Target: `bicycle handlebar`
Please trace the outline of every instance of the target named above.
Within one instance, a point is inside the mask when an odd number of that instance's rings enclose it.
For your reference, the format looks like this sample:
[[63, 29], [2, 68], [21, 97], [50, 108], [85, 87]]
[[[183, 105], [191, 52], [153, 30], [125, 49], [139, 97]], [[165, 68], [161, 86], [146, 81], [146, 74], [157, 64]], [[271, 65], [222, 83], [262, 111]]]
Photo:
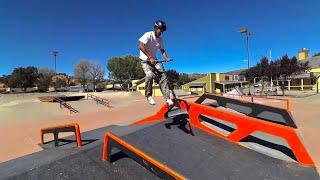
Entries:
[[161, 60], [156, 60], [156, 63], [166, 62], [170, 62], [174, 60], [172, 59], [169, 60], [171, 61]]

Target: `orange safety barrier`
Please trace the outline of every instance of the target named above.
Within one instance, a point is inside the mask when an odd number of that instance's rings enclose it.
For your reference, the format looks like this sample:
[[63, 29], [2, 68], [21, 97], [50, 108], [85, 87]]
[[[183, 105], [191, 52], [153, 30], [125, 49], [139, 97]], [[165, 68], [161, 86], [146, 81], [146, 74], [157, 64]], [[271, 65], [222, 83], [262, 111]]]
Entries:
[[102, 159], [103, 161], [110, 160], [108, 156], [110, 156], [111, 150], [108, 153], [108, 148], [109, 142], [111, 139], [118, 143], [119, 144], [126, 149], [138, 156], [142, 158], [143, 160], [148, 162], [149, 163], [144, 163], [145, 165], [150, 164], [151, 164], [158, 168], [162, 171], [164, 172], [172, 178], [181, 180], [186, 179], [185, 177], [161, 163], [156, 160], [128, 143], [123, 140], [112, 133], [111, 132], [107, 132], [104, 136], [104, 141]]
[[[256, 118], [243, 115], [240, 115], [236, 113], [225, 111], [212, 107], [199, 104], [191, 102], [184, 102], [182, 103], [180, 102], [182, 109], [187, 109], [190, 119], [189, 121], [192, 126], [200, 129], [210, 134], [218, 136], [232, 142], [236, 143], [240, 141], [244, 138], [248, 136], [257, 131], [263, 132], [280, 137], [286, 140], [297, 159], [297, 161], [303, 164], [308, 165], [315, 165], [311, 157], [305, 148], [294, 128], [287, 126], [258, 119]], [[205, 115], [229, 122], [234, 123], [237, 127], [235, 131], [226, 136], [213, 129], [206, 126], [201, 123], [199, 117], [201, 115]], [[166, 112], [165, 106], [163, 106], [157, 114], [147, 118], [133, 123], [130, 125], [135, 125], [153, 122], [160, 121], [164, 119]]]
[[79, 147], [83, 146], [82, 145], [82, 142], [81, 137], [80, 128], [79, 124], [75, 123], [71, 123], [73, 124], [68, 124], [56, 126], [44, 128], [40, 129], [40, 140], [42, 145], [44, 142], [44, 134], [51, 133], [55, 134], [54, 135], [55, 146], [58, 146], [58, 133], [61, 132], [74, 132], [76, 137], [77, 145]]

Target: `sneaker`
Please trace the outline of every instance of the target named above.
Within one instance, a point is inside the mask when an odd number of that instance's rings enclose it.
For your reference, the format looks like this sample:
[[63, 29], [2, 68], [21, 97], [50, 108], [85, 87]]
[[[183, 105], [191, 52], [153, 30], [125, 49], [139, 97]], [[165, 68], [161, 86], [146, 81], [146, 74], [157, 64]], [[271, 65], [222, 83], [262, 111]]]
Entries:
[[170, 106], [174, 105], [173, 101], [170, 99], [168, 99], [167, 98], [166, 103]]
[[149, 96], [147, 99], [150, 105], [155, 105], [155, 102], [153, 98], [151, 97], [153, 96]]

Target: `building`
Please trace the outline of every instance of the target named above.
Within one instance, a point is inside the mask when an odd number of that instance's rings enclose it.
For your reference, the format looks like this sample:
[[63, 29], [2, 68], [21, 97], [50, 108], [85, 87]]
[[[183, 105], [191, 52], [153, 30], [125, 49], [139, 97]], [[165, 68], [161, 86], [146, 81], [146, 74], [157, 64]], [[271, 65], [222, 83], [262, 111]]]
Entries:
[[307, 59], [307, 60], [309, 63], [310, 68], [309, 72], [312, 73], [312, 76], [316, 77], [316, 84], [314, 88], [314, 90], [315, 90], [319, 91], [320, 87], [320, 56], [316, 56], [312, 57]]
[[288, 79], [283, 79], [273, 80], [273, 84], [277, 85], [277, 89], [279, 90], [279, 84], [281, 87], [284, 83], [284, 87], [288, 90], [298, 90], [302, 91], [307, 90], [315, 90], [319, 89], [320, 91], [320, 56], [309, 57], [309, 52], [310, 51], [305, 48], [302, 49], [302, 50], [298, 52], [298, 58], [300, 62], [304, 63], [308, 62], [309, 70], [303, 73], [299, 74], [295, 74], [288, 77], [286, 78]]
[[302, 50], [298, 52], [298, 60], [305, 60], [309, 58], [309, 50], [308, 50], [305, 48], [302, 49]]
[[0, 88], [6, 88], [6, 85], [5, 84], [0, 82]]
[[[132, 88], [133, 92], [135, 90], [139, 92], [144, 96], [145, 96], [145, 78], [144, 78], [137, 80], [133, 80], [132, 83]], [[158, 84], [154, 82], [153, 85], [153, 96], [163, 96], [161, 91], [160, 88], [159, 84]]]
[[[316, 79], [313, 86], [312, 84], [312, 89], [314, 90], [318, 89], [319, 91], [320, 87], [320, 56], [317, 56], [309, 57], [309, 50], [308, 50], [305, 48], [302, 49], [302, 50], [298, 52], [298, 59], [302, 62], [308, 62], [308, 64], [310, 68], [308, 72], [309, 73], [308, 76], [310, 77], [312, 76], [316, 78]], [[305, 84], [306, 84], [304, 79], [301, 79], [301, 83], [299, 83], [303, 86]], [[301, 88], [302, 91], [305, 88]]]
[[5, 84], [0, 82], [0, 93], [3, 92], [7, 91], [6, 90], [6, 85]]
[[121, 90], [121, 84], [117, 83], [114, 84], [106, 83], [104, 89], [107, 90]]
[[186, 92], [189, 92], [197, 94], [210, 93], [218, 93], [222, 92], [224, 93], [230, 91], [236, 87], [241, 87], [248, 82], [243, 81], [239, 81], [235, 79], [238, 78], [234, 75], [225, 73], [209, 73], [204, 77], [200, 78], [186, 84], [182, 85], [182, 90]]

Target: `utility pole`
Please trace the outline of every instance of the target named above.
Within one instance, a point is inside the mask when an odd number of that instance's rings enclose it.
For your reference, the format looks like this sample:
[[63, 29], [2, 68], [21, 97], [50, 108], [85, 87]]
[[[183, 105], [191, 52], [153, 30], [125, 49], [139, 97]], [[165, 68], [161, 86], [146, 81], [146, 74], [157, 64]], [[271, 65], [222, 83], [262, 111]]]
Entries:
[[[237, 31], [240, 32], [242, 35], [243, 33], [246, 37], [246, 45], [247, 61], [247, 70], [249, 70], [250, 66], [250, 59], [249, 44], [249, 37], [254, 33], [250, 32], [247, 28], [241, 28]], [[251, 87], [250, 78], [249, 80], [249, 91], [248, 95], [251, 95]]]
[[[54, 55], [55, 67], [55, 77], [57, 75], [56, 66], [56, 60], [58, 53], [58, 51], [52, 51], [53, 57]], [[55, 84], [55, 88], [54, 86], [55, 90], [55, 94], [57, 92], [56, 89], [56, 82]]]

